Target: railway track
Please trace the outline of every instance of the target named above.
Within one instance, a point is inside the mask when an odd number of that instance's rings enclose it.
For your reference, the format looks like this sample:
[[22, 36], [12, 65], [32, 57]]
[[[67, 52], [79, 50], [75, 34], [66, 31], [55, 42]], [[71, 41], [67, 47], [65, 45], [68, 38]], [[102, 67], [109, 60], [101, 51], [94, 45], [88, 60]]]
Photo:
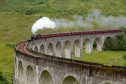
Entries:
[[25, 43], [23, 43], [19, 45], [16, 47], [17, 50], [23, 53], [36, 57], [36, 55], [32, 53], [28, 52], [26, 48], [27, 48], [27, 44]]

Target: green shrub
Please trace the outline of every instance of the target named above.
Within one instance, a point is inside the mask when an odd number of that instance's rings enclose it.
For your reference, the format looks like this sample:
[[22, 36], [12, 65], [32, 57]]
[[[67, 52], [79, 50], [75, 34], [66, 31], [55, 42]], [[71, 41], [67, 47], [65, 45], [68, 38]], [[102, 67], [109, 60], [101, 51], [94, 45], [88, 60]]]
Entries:
[[15, 45], [11, 43], [5, 44], [5, 46], [9, 48], [14, 48]]
[[31, 15], [35, 13], [37, 11], [33, 8], [23, 8], [23, 7], [15, 10], [18, 12], [26, 15]]
[[102, 49], [107, 50], [126, 50], [126, 34], [124, 34], [117, 36], [117, 38], [116, 39], [112, 39], [110, 38], [106, 39], [105, 43], [104, 44], [104, 48]]
[[123, 54], [123, 59], [126, 60], [126, 53], [124, 56]]
[[0, 84], [9, 84], [8, 80], [3, 76], [2, 77], [2, 72], [0, 72]]
[[49, 0], [35, 0], [37, 4], [43, 4]]

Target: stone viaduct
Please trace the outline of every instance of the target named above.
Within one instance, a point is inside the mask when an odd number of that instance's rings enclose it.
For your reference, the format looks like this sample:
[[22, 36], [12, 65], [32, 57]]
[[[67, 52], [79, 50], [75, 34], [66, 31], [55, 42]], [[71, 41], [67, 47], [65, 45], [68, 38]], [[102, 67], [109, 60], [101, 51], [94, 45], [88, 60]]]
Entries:
[[102, 51], [103, 46], [106, 38], [111, 37], [109, 38], [114, 38], [118, 35], [122, 33], [122, 31], [120, 30], [104, 30], [100, 31], [95, 31], [77, 32], [63, 33], [55, 34], [43, 35], [39, 35], [35, 37], [30, 40], [19, 43], [15, 46], [15, 69], [14, 84], [126, 84], [126, 67], [116, 66], [107, 66], [100, 64], [74, 60], [71, 58], [75, 56], [80, 57], [83, 51], [84, 52], [89, 54], [92, 52], [93, 48], [93, 43], [96, 42], [97, 48], [98, 51]]

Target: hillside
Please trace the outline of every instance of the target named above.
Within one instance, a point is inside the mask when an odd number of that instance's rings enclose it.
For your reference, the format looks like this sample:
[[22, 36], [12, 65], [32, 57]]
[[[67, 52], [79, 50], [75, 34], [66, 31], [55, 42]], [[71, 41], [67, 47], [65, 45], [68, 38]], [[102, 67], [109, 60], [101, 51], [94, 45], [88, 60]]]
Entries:
[[[82, 17], [86, 17], [91, 11], [95, 9], [99, 9], [101, 10], [103, 15], [109, 16], [111, 15], [115, 16], [119, 16], [121, 15], [126, 16], [126, 5], [125, 7], [126, 1], [124, 0], [98, 0], [100, 1], [94, 0], [61, 0], [63, 1], [57, 0], [1, 0], [0, 3], [0, 31], [0, 37], [7, 41], [7, 40], [12, 41], [16, 40], [15, 35], [18, 36], [23, 35], [23, 36], [16, 38], [18, 39], [23, 38], [31, 35], [31, 31], [30, 29], [33, 23], [39, 18], [43, 16], [46, 16], [52, 18], [56, 18], [54, 17], [61, 18], [65, 18], [70, 19], [74, 16], [72, 15], [81, 15]], [[72, 29], [59, 29], [58, 32], [63, 31], [69, 31], [74, 30]], [[45, 30], [44, 32], [48, 32], [49, 30], [47, 31]], [[29, 34], [26, 36], [25, 33]], [[75, 29], [74, 28], [75, 31], [79, 29]], [[55, 30], [54, 31], [50, 30], [53, 33]], [[25, 34], [22, 34], [23, 33]]]
[[[126, 1], [124, 0], [0, 0], [0, 45], [1, 43], [0, 50], [0, 84], [12, 84], [13, 77], [14, 63], [14, 49], [13, 51], [14, 44], [20, 41], [30, 38], [31, 34], [32, 36], [31, 30], [32, 24], [39, 18], [44, 17], [42, 16], [47, 16], [51, 18], [62, 18], [71, 19], [73, 15], [81, 15], [82, 17], [86, 17], [92, 10], [96, 9], [100, 9], [105, 16], [109, 16], [111, 15], [115, 16], [119, 16], [121, 15], [126, 16], [126, 5], [125, 7]], [[119, 55], [115, 57], [118, 57], [116, 58], [121, 60], [115, 60], [120, 62], [116, 63], [119, 65], [126, 65], [125, 62], [124, 58], [123, 60], [123, 55], [126, 54], [124, 51], [120, 51], [120, 52], [113, 51], [113, 54], [110, 50], [110, 52], [104, 53], [102, 54], [104, 58], [107, 55], [109, 55], [111, 52], [111, 56], [114, 56], [115, 54]], [[48, 29], [41, 31], [41, 34], [46, 33], [50, 33], [68, 31], [78, 31], [78, 30], [82, 31], [82, 29], [72, 28], [68, 29], [62, 29], [54, 30]], [[95, 57], [91, 59], [90, 57], [86, 59], [82, 59], [86, 61], [88, 61], [86, 60], [97, 62], [95, 58], [98, 56], [93, 56]], [[105, 64], [109, 64], [108, 59], [110, 60], [114, 58], [112, 57], [109, 58], [111, 59], [107, 58], [106, 57], [105, 62], [103, 61], [99, 61], [100, 63], [104, 62]], [[103, 59], [103, 58], [99, 59], [99, 60]], [[96, 53], [98, 52], [93, 52]]]
[[68, 19], [71, 15], [78, 14], [76, 15], [86, 16], [90, 11], [94, 9], [98, 9], [102, 10], [103, 14], [107, 16], [108, 15], [118, 16], [119, 15], [126, 15], [126, 5], [125, 7], [126, 1], [124, 0], [115, 0], [117, 1], [113, 0], [61, 0], [63, 1], [59, 0], [4, 0], [0, 1], [0, 11], [2, 11], [17, 12], [28, 15], [35, 14], [39, 15], [40, 16], [44, 16], [42, 15], [53, 17], [68, 17]]

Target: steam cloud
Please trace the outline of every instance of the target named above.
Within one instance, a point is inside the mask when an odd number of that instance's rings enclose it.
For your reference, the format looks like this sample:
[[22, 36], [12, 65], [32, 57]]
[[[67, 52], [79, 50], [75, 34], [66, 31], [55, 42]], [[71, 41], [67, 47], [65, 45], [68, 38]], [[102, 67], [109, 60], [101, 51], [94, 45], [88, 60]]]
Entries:
[[101, 10], [95, 9], [97, 10], [95, 10], [88, 14], [88, 16], [84, 18], [81, 16], [76, 16], [78, 15], [73, 16], [73, 20], [72, 21], [65, 19], [53, 19], [53, 21], [46, 17], [44, 17], [40, 19], [33, 24], [32, 29], [32, 31], [35, 35], [35, 32], [39, 30], [39, 29], [48, 28], [69, 28], [74, 27], [89, 28], [97, 27], [102, 28], [115, 28], [126, 27], [126, 17], [122, 16], [115, 17], [113, 16], [106, 16], [102, 15]]
[[55, 23], [52, 21], [47, 17], [44, 17], [39, 19], [33, 24], [32, 29], [32, 33], [35, 34], [38, 30], [46, 28], [50, 28], [54, 29], [55, 27]]
[[63, 28], [68, 27], [66, 28], [75, 27], [90, 28], [92, 28], [96, 26], [97, 24], [97, 27], [104, 28], [115, 28], [126, 27], [126, 17], [122, 16], [115, 17], [113, 16], [107, 16], [107, 17], [103, 15], [102, 16], [101, 10], [95, 9], [97, 10], [95, 10], [88, 14], [88, 16], [84, 18], [81, 16], [73, 16], [74, 21], [69, 21], [65, 19], [54, 19], [54, 21], [56, 25], [57, 28], [61, 28], [59, 27]]
[[97, 10], [92, 11], [92, 13], [88, 14], [88, 17], [86, 17], [85, 21], [87, 21], [91, 23], [95, 23], [93, 22], [97, 23], [97, 25], [101, 28], [115, 28], [126, 27], [126, 17], [122, 16], [115, 17], [113, 16], [107, 16], [107, 17], [101, 14], [101, 10], [95, 9]]
[[93, 26], [91, 23], [85, 20], [84, 19], [82, 16], [78, 16], [76, 15], [74, 16], [73, 17], [74, 21], [70, 21], [65, 19], [54, 19], [55, 25], [56, 23], [56, 28], [66, 28], [77, 27], [88, 28], [92, 28]]

